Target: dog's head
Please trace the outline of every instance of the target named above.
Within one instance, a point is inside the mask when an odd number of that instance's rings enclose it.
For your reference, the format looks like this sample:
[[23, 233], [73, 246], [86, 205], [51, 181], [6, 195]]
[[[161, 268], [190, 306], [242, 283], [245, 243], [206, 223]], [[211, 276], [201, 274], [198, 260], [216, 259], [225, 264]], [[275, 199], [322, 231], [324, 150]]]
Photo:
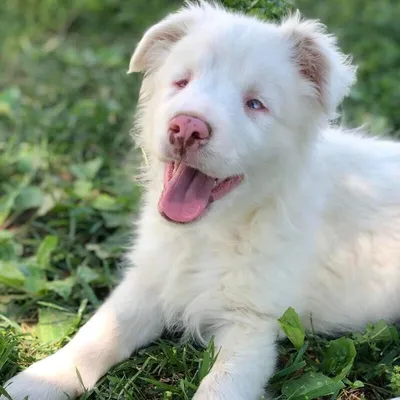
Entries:
[[160, 212], [169, 219], [178, 222], [190, 222], [203, 215], [210, 204], [227, 196], [254, 172], [274, 166], [292, 157], [312, 138], [318, 127], [330, 119], [354, 80], [355, 70], [337, 48], [333, 37], [325, 33], [322, 25], [314, 21], [302, 21], [297, 14], [288, 18], [279, 25], [232, 13], [203, 1], [169, 16], [148, 30], [133, 53], [128, 72], [145, 72], [141, 95], [140, 143], [148, 154], [165, 164], [164, 188], [159, 203]]

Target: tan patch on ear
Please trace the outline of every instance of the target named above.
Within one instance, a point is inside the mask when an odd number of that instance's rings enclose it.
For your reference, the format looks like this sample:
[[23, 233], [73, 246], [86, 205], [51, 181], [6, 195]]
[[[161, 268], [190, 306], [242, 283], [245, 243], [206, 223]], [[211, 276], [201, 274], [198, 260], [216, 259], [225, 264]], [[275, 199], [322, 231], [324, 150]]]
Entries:
[[326, 26], [319, 22], [314, 20], [302, 20], [300, 13], [297, 12], [284, 20], [280, 27], [285, 38], [289, 40], [293, 63], [300, 75], [308, 85], [302, 88], [304, 95], [315, 97], [317, 101], [321, 104], [325, 113], [331, 117], [336, 117], [336, 109], [338, 105], [348, 93], [350, 86], [354, 83], [355, 77], [355, 68], [351, 64], [351, 59], [344, 56], [337, 46], [336, 38], [326, 32]]
[[176, 26], [170, 26], [165, 23], [161, 23], [149, 29], [137, 47], [130, 61], [128, 73], [137, 72], [142, 72], [148, 68], [149, 61], [154, 53], [155, 53], [161, 49], [180, 40], [185, 32], [180, 25]]
[[312, 38], [307, 37], [303, 38], [297, 38], [295, 43], [296, 61], [300, 72], [305, 78], [314, 83], [320, 99], [322, 102], [322, 98], [324, 89], [324, 85], [327, 73], [327, 64], [322, 54], [319, 52], [316, 44]]
[[202, 6], [193, 4], [183, 8], [179, 12], [170, 15], [155, 25], [148, 29], [139, 43], [136, 48], [130, 62], [128, 73], [137, 72], [146, 72], [156, 63], [161, 60], [168, 50], [169, 46], [179, 41], [186, 35], [190, 28], [197, 20], [201, 20], [203, 14], [206, 6]]

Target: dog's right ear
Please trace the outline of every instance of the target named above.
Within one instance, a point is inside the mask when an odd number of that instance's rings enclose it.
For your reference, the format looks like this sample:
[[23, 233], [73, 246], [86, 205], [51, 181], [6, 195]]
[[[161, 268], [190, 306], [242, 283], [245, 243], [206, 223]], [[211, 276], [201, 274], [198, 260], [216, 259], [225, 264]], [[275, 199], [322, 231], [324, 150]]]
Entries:
[[285, 37], [290, 41], [292, 48], [292, 58], [301, 76], [309, 85], [311, 92], [307, 90], [307, 94], [316, 97], [325, 110], [328, 115], [334, 116], [336, 108], [343, 99], [348, 93], [351, 86], [354, 82], [356, 69], [351, 63], [351, 58], [342, 54], [336, 43], [336, 38], [326, 32], [326, 27], [317, 21], [307, 20], [303, 20], [298, 12], [285, 20], [281, 25], [281, 29]]
[[194, 5], [183, 8], [182, 10], [169, 16], [149, 29], [138, 44], [130, 61], [128, 73], [139, 72], [145, 72], [152, 68], [157, 67], [167, 54], [171, 46], [183, 38], [197, 21], [201, 20], [205, 7], [204, 2], [199, 5]]

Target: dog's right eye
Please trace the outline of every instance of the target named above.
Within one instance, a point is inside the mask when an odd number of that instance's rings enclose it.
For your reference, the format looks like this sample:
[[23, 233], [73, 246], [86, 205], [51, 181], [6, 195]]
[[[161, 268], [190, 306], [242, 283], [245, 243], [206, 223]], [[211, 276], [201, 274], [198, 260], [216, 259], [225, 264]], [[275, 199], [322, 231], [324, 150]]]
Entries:
[[246, 102], [247, 107], [254, 110], [262, 110], [266, 108], [262, 102], [260, 100], [256, 99], [251, 99]]
[[180, 80], [175, 82], [175, 86], [177, 86], [179, 88], [184, 88], [188, 85], [189, 81], [188, 79], [182, 79]]

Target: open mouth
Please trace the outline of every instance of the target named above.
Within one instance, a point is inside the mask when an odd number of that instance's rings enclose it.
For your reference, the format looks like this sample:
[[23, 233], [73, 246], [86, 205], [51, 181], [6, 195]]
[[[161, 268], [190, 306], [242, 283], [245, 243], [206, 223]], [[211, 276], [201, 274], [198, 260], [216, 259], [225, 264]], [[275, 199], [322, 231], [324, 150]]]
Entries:
[[223, 180], [211, 177], [198, 170], [183, 163], [175, 162], [170, 162], [165, 165], [164, 182], [164, 187], [158, 205], [159, 211], [165, 218], [178, 223], [188, 223], [193, 221], [204, 215], [209, 205], [213, 202], [222, 198], [230, 192], [242, 182], [244, 176], [234, 176]]

